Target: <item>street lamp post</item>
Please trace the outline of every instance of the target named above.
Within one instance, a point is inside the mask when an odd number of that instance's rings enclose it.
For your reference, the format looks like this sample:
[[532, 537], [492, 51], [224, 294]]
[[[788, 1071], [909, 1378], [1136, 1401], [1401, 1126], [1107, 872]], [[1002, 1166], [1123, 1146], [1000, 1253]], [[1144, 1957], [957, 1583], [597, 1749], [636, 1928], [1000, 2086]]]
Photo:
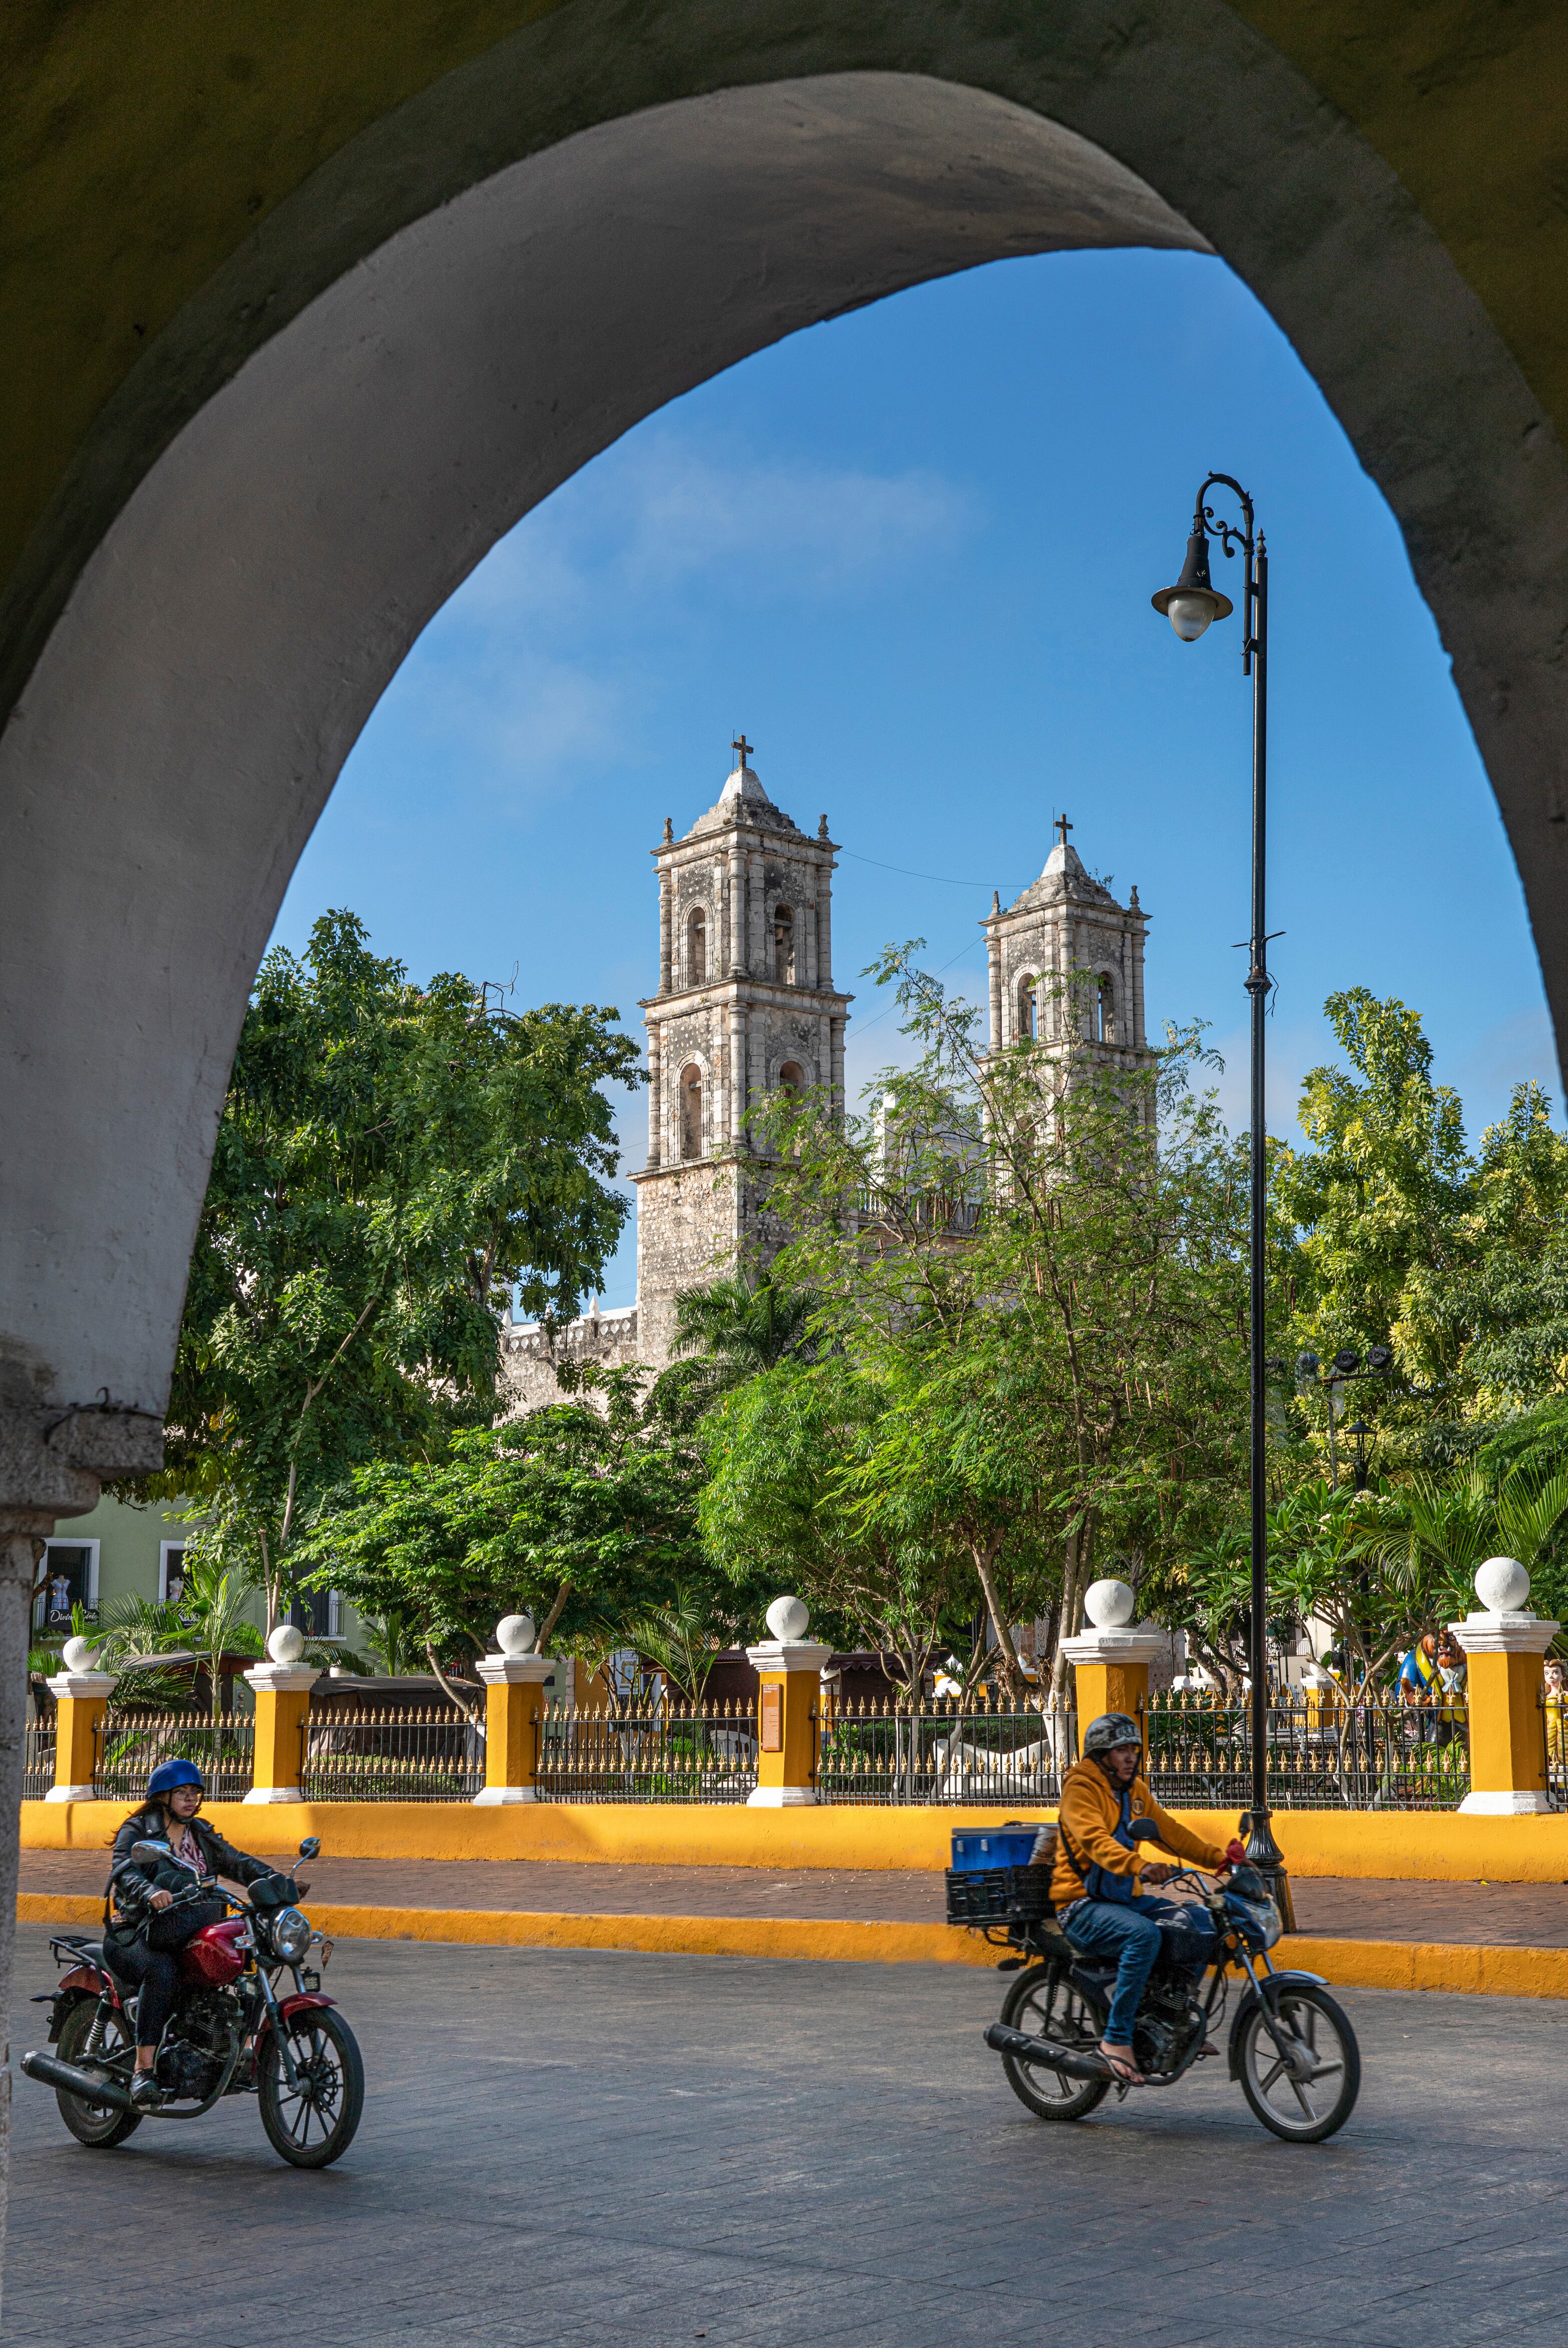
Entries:
[[[1243, 674], [1253, 677], [1252, 913], [1246, 988], [1251, 1003], [1250, 1282], [1251, 1617], [1250, 1621], [1252, 1803], [1247, 1856], [1271, 1879], [1288, 1929], [1295, 1923], [1284, 1859], [1273, 1835], [1267, 1796], [1267, 1568], [1265, 1453], [1265, 1235], [1266, 1231], [1265, 1012], [1271, 983], [1266, 966], [1265, 893], [1268, 607], [1268, 557], [1251, 497], [1233, 477], [1211, 471], [1199, 489], [1183, 569], [1176, 585], [1161, 590], [1150, 599], [1183, 642], [1195, 642], [1214, 620], [1229, 617], [1234, 604], [1212, 585], [1208, 541], [1216, 539], [1228, 558], [1240, 548], [1243, 557]], [[1242, 510], [1241, 526], [1215, 517], [1208, 494], [1218, 487], [1233, 492]]]

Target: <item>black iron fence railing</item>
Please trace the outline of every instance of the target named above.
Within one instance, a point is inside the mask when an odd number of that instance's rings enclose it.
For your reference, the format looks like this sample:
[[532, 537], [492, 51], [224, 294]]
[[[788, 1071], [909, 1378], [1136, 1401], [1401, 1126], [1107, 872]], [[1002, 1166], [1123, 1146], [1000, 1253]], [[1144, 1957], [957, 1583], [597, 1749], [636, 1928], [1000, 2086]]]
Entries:
[[95, 1798], [140, 1801], [150, 1776], [162, 1762], [175, 1758], [189, 1759], [201, 1770], [208, 1797], [219, 1801], [242, 1800], [253, 1783], [254, 1715], [219, 1715], [125, 1709], [106, 1713], [98, 1731], [93, 1782]]
[[[1308, 1690], [1300, 1701], [1272, 1704], [1267, 1715], [1268, 1794], [1272, 1807], [1453, 1809], [1470, 1789], [1468, 1718], [1463, 1704], [1420, 1706], [1364, 1702]], [[1200, 1694], [1150, 1697], [1147, 1715], [1149, 1783], [1156, 1798], [1169, 1807], [1244, 1807], [1251, 1802], [1252, 1742], [1249, 1707], [1216, 1703]]]
[[676, 1702], [639, 1699], [624, 1708], [584, 1711], [553, 1701], [540, 1716], [537, 1734], [536, 1793], [540, 1799], [564, 1802], [744, 1802], [757, 1786], [758, 1724], [755, 1702], [740, 1701], [695, 1707]]
[[914, 1712], [875, 1702], [830, 1706], [816, 1719], [816, 1784], [820, 1801], [835, 1804], [1004, 1805], [1056, 1801], [1062, 1775], [1077, 1756], [1075, 1715], [936, 1699]]
[[55, 1783], [57, 1735], [55, 1726], [27, 1726], [24, 1733], [24, 1753], [23, 1799], [43, 1800]]
[[336, 1711], [329, 1704], [312, 1707], [303, 1725], [302, 1791], [308, 1801], [441, 1802], [471, 1800], [485, 1783], [482, 1715], [434, 1707], [407, 1707], [371, 1713], [350, 1707]]

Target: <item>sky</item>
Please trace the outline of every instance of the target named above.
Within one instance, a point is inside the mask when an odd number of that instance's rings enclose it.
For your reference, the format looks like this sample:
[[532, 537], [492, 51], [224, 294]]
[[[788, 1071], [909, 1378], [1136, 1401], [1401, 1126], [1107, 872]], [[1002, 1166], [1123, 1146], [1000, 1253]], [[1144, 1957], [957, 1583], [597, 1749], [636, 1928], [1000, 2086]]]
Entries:
[[[1219, 1090], [1233, 1124], [1244, 1125], [1250, 705], [1236, 618], [1183, 646], [1148, 601], [1180, 571], [1196, 486], [1212, 466], [1248, 485], [1271, 553], [1270, 923], [1277, 992], [1270, 1022], [1269, 1126], [1293, 1140], [1302, 1075], [1335, 1054], [1324, 998], [1356, 983], [1417, 1007], [1474, 1138], [1526, 1076], [1557, 1088], [1551, 1030], [1518, 879], [1444, 653], [1389, 512], [1284, 336], [1222, 262], [1191, 254], [1101, 252], [1007, 261], [911, 291], [787, 339], [648, 417], [530, 514], [479, 566], [426, 631], [373, 713], [296, 870], [274, 935], [297, 949], [324, 909], [350, 907], [419, 980], [440, 969], [516, 985], [512, 1001], [611, 1004], [641, 1039], [637, 1001], [657, 983], [657, 907], [650, 853], [668, 813], [679, 836], [718, 797], [741, 728], [769, 795], [810, 831], [824, 810], [842, 852], [834, 886], [835, 979], [854, 993], [846, 1062], [852, 1093], [900, 1052], [887, 998], [859, 974], [884, 942], [919, 938], [949, 985], [984, 999], [983, 913], [1039, 874], [1060, 811], [1088, 869], [1148, 911], [1148, 1027], [1201, 1018], [1227, 1065]], [[645, 1097], [616, 1099], [624, 1167], [645, 1158]], [[635, 1299], [632, 1222], [600, 1293], [611, 1307]], [[1215, 583], [1234, 594], [1238, 565], [1215, 554]]]

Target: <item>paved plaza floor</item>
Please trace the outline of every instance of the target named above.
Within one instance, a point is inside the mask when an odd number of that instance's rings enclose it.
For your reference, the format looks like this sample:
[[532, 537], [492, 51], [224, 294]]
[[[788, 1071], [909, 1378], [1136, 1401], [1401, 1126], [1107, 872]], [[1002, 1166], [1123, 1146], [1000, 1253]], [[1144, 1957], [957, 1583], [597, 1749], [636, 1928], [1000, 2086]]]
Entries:
[[[407, 2340], [448, 2348], [583, 2343], [583, 2348], [768, 2348], [836, 2341], [873, 2348], [968, 2348], [970, 2343], [1304, 2348], [1555, 2343], [1568, 2291], [1568, 2191], [1562, 2129], [1568, 2005], [1346, 1990], [1367, 2062], [1362, 2104], [1342, 2136], [1317, 2148], [1284, 2146], [1262, 2131], [1216, 2065], [1171, 2094], [1143, 2093], [1074, 2128], [1041, 2125], [1013, 2099], [980, 2036], [1005, 1984], [992, 1974], [916, 1965], [892, 1967], [352, 1941], [339, 1946], [328, 1979], [363, 2039], [370, 2086], [361, 2136], [335, 2170], [301, 2175], [275, 2160], [248, 2101], [187, 2130], [147, 2124], [119, 2153], [92, 2154], [67, 2138], [46, 2090], [17, 2079], [5, 2338], [15, 2348], [77, 2348], [145, 2335], [165, 2348], [356, 2348]], [[37, 2035], [26, 1993], [52, 1981], [42, 1928], [20, 1928], [16, 2045]]]
[[[565, 1913], [691, 1915], [940, 1922], [944, 1915], [944, 1878], [937, 1871], [654, 1866], [536, 1861], [394, 1861], [323, 1857], [307, 1869], [315, 1900], [394, 1907], [503, 1909]], [[1301, 1877], [1293, 1879], [1299, 1931], [1322, 1937], [1557, 1947], [1568, 1946], [1568, 1885], [1427, 1882]], [[102, 1894], [107, 1855], [94, 1851], [24, 1851], [19, 1886], [23, 1891]]]

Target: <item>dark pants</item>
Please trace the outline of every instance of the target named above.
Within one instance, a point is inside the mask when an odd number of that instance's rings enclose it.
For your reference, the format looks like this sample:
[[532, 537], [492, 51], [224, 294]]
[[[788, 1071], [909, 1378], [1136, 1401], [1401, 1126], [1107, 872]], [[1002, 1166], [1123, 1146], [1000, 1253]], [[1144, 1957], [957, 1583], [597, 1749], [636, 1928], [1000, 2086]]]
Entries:
[[177, 2001], [179, 1952], [194, 1932], [221, 1917], [224, 1911], [221, 1903], [202, 1903], [197, 1908], [154, 1914], [135, 1939], [116, 1942], [106, 1952], [115, 1975], [138, 1987], [137, 2037], [139, 2047], [156, 2047]]
[[1195, 1972], [1209, 1962], [1216, 1938], [1207, 1915], [1192, 1903], [1146, 1896], [1126, 1903], [1088, 1899], [1078, 1901], [1063, 1925], [1069, 1941], [1083, 1955], [1118, 1965], [1117, 1978], [1105, 2035], [1111, 2045], [1130, 2044], [1137, 2009], [1163, 1939], [1176, 1961]]

